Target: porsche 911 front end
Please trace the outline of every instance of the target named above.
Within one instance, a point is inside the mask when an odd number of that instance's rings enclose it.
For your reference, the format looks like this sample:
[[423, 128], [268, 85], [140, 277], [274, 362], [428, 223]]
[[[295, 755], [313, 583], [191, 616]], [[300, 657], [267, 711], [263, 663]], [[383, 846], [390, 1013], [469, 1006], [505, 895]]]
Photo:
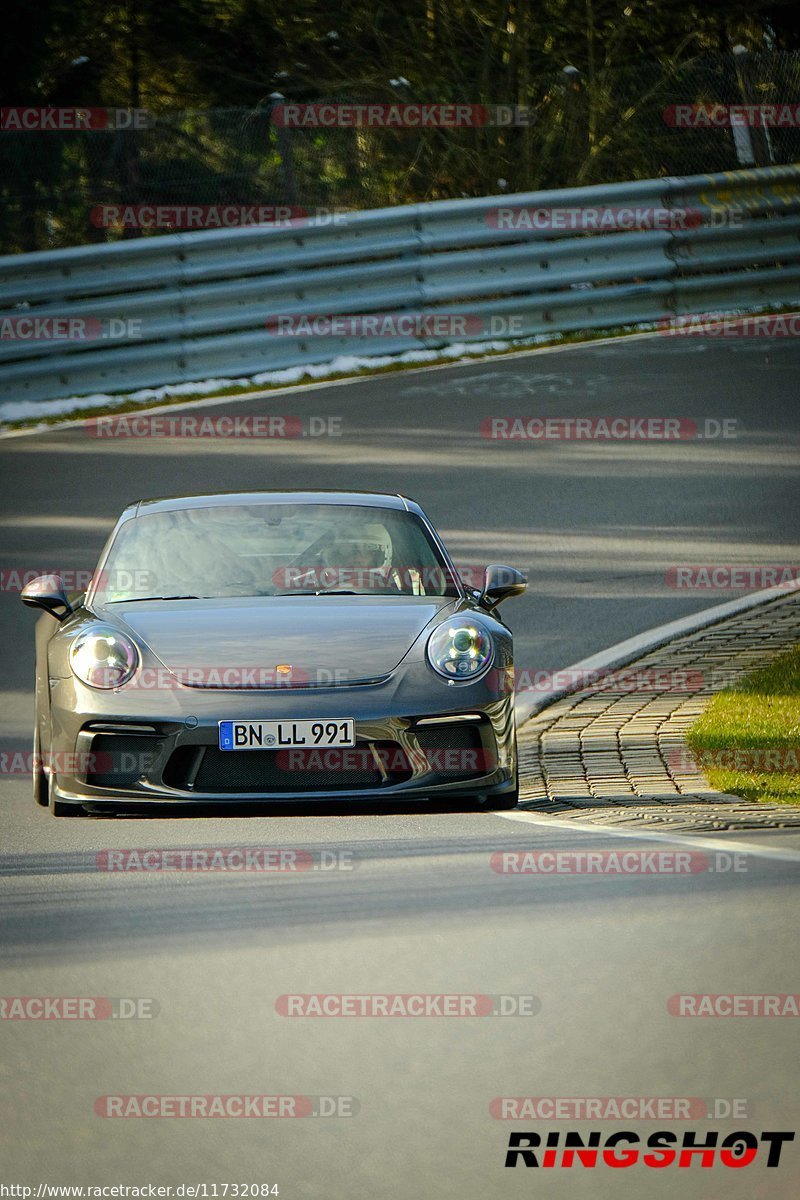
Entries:
[[470, 796], [498, 806], [517, 802], [512, 636], [495, 611], [499, 601], [524, 589], [524, 580], [510, 568], [489, 568], [483, 592], [467, 592], [441, 543], [419, 506], [400, 496], [352, 493], [251, 493], [141, 502], [125, 511], [113, 532], [87, 594], [71, 605], [51, 577], [26, 590], [25, 602], [47, 609], [37, 626], [37, 698], [36, 737], [44, 768], [37, 782], [37, 798], [61, 815], [173, 805], [284, 802], [294, 799], [376, 801]]

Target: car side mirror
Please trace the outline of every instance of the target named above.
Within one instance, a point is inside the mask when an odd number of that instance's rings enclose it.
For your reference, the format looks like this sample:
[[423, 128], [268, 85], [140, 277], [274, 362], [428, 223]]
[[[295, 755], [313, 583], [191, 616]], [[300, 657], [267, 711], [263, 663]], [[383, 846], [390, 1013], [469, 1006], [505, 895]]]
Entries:
[[60, 575], [51, 574], [37, 577], [29, 582], [22, 590], [21, 597], [23, 604], [30, 607], [40, 608], [46, 611], [56, 619], [62, 621], [74, 611], [67, 598]]
[[498, 564], [490, 564], [484, 572], [483, 587], [478, 602], [485, 607], [492, 608], [509, 598], [524, 593], [527, 587], [527, 580], [521, 572], [510, 566]]

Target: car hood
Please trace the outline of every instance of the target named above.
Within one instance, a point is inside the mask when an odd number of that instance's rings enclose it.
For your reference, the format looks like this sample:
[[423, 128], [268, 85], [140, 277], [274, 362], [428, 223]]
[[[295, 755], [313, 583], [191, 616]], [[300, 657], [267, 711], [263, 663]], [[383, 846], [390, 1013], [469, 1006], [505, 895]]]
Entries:
[[[105, 606], [97, 614], [121, 624], [163, 664], [188, 686], [224, 688], [345, 684], [387, 676], [401, 661], [422, 632], [461, 605], [454, 598], [342, 596], [293, 596], [286, 598], [234, 598], [219, 600], [121, 602]], [[290, 666], [292, 673], [273, 678], [277, 665]]]

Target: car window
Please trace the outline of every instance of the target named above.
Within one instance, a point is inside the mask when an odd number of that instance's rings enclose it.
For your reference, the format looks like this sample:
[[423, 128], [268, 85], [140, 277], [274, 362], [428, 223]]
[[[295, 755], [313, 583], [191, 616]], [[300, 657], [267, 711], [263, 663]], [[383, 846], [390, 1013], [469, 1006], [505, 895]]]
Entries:
[[458, 587], [421, 519], [404, 511], [353, 505], [263, 503], [256, 505], [208, 506], [149, 513], [128, 520], [118, 532], [97, 582], [95, 597], [101, 604], [161, 597], [267, 596], [337, 592], [376, 595], [457, 596]]

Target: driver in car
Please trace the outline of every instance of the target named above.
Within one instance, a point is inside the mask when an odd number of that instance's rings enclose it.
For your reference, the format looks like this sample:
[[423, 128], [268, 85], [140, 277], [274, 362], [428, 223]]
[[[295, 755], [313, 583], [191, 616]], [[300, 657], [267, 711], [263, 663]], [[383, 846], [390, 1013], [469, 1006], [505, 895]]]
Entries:
[[[325, 583], [326, 587], [352, 590], [356, 592], [390, 590], [402, 593], [408, 591], [400, 571], [392, 565], [393, 553], [392, 539], [383, 524], [371, 522], [364, 525], [358, 536], [336, 539], [324, 552], [324, 568], [334, 568], [338, 577], [335, 583]], [[335, 572], [323, 569], [321, 574], [324, 579]]]

